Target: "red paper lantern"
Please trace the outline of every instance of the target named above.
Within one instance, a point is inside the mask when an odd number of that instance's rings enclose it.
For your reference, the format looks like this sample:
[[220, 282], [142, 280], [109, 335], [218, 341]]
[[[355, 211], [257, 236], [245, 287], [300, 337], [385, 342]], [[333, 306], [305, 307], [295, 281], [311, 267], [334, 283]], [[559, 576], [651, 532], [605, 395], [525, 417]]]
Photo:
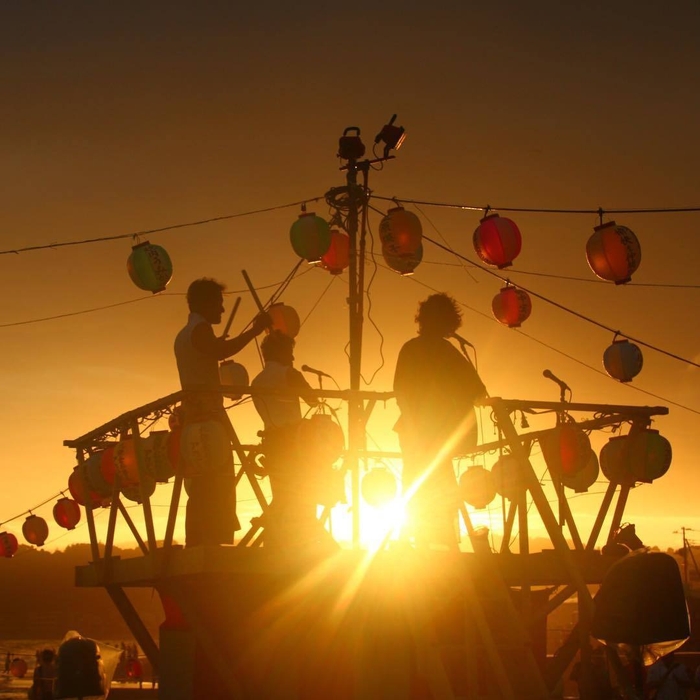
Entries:
[[383, 246], [382, 252], [385, 261], [388, 267], [402, 275], [411, 275], [421, 262], [423, 257], [423, 248], [421, 244], [416, 251], [404, 254], [397, 254]]
[[672, 448], [667, 439], [660, 435], [658, 431], [650, 429], [644, 429], [631, 432], [627, 435], [613, 437], [603, 447], [600, 454], [600, 466], [603, 473], [611, 482], [632, 486], [637, 482], [650, 483], [665, 474], [670, 467], [672, 459]]
[[545, 461], [551, 473], [560, 477], [562, 480], [567, 477], [573, 477], [586, 468], [589, 462], [591, 449], [590, 440], [587, 434], [574, 423], [565, 423], [541, 435], [539, 439]]
[[294, 339], [299, 333], [301, 323], [297, 312], [293, 307], [280, 303], [274, 303], [267, 310], [272, 322], [270, 330], [277, 330]]
[[22, 531], [25, 538], [29, 543], [38, 546], [43, 546], [48, 536], [49, 532], [48, 526], [45, 520], [42, 518], [31, 513], [26, 519], [22, 527]]
[[631, 276], [638, 268], [641, 261], [641, 248], [638, 240], [633, 232], [625, 226], [618, 226], [615, 222], [611, 221], [594, 228], [594, 232], [586, 244], [586, 254], [589, 265], [594, 273], [603, 280], [612, 281], [616, 284], [625, 284], [631, 280]]
[[331, 230], [331, 241], [329, 249], [321, 258], [321, 267], [327, 270], [333, 275], [339, 275], [349, 266], [350, 246], [350, 240], [348, 235], [338, 230]]
[[6, 532], [0, 532], [0, 557], [12, 558], [18, 549], [18, 542], [16, 537], [12, 533]]
[[638, 346], [625, 339], [614, 340], [614, 341], [605, 351], [603, 357], [604, 368], [609, 375], [623, 383], [631, 381], [641, 371], [643, 364], [643, 356], [641, 351]]
[[481, 466], [471, 466], [459, 477], [459, 489], [463, 500], [477, 509], [483, 509], [496, 497], [496, 487], [494, 478], [492, 473]]
[[290, 240], [295, 253], [300, 257], [310, 262], [319, 262], [321, 258], [329, 249], [331, 242], [331, 234], [329, 224], [323, 219], [310, 212], [302, 212], [297, 220], [290, 229]]
[[114, 444], [102, 452], [101, 468], [101, 472], [106, 482], [113, 485], [117, 474], [120, 476], [120, 487], [125, 488], [138, 485], [139, 481], [139, 472], [134, 443], [132, 438], [126, 438]]
[[126, 670], [128, 678], [136, 680], [140, 680], [143, 676], [143, 669], [141, 664], [139, 660], [135, 658], [132, 658], [127, 661]]
[[92, 509], [96, 508], [102, 505], [103, 497], [98, 493], [89, 489], [89, 483], [87, 490], [80, 475], [79, 468], [75, 467], [68, 479], [68, 488], [72, 497], [79, 505], [86, 506], [88, 500]]
[[13, 677], [18, 678], [22, 678], [26, 675], [28, 668], [26, 661], [20, 657], [16, 657], [11, 661], [10, 668], [10, 673]]
[[133, 247], [127, 262], [128, 272], [132, 280], [139, 288], [156, 293], [164, 291], [172, 276], [173, 266], [168, 254], [161, 246], [151, 244], [147, 241]]
[[61, 497], [56, 503], [53, 508], [53, 513], [54, 519], [59, 526], [69, 530], [73, 530], [80, 520], [81, 517], [80, 508], [77, 502], [65, 497]]
[[573, 490], [577, 493], [582, 493], [587, 491], [594, 484], [598, 477], [599, 473], [599, 464], [597, 455], [591, 450], [588, 460], [583, 468], [579, 471], [573, 474], [569, 475], [561, 473], [561, 481], [564, 486]]
[[499, 291], [492, 301], [492, 309], [494, 317], [501, 323], [511, 328], [519, 327], [530, 315], [532, 307], [530, 297], [525, 291], [512, 286], [506, 286]]
[[386, 255], [401, 257], [411, 256], [417, 252], [422, 242], [422, 226], [418, 217], [414, 214], [399, 206], [388, 211], [380, 223], [379, 230], [380, 239]]
[[375, 467], [369, 471], [363, 476], [361, 486], [361, 493], [365, 501], [371, 506], [376, 507], [380, 507], [390, 502], [396, 497], [398, 490], [397, 480], [393, 474], [385, 467]]
[[519, 460], [513, 454], [503, 454], [496, 462], [492, 468], [492, 472], [494, 483], [497, 493], [510, 500], [515, 500], [525, 487], [525, 483], [523, 470]]
[[99, 496], [102, 504], [104, 506], [109, 504], [113, 491], [113, 483], [109, 483], [103, 475], [102, 470], [103, 451], [92, 453], [85, 462], [85, 472], [90, 490]]
[[489, 265], [495, 266], [500, 269], [510, 266], [521, 250], [521, 234], [516, 224], [510, 219], [494, 214], [490, 214], [483, 218], [473, 234], [473, 242], [476, 253], [482, 261]]

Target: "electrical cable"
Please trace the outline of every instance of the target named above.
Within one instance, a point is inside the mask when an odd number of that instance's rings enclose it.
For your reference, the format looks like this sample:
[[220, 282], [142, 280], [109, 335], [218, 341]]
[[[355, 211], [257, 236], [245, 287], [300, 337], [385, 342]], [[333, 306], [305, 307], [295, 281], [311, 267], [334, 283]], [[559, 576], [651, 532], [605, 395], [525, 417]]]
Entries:
[[167, 232], [188, 227], [200, 226], [212, 223], [238, 218], [304, 205], [308, 202], [314, 202], [324, 198], [320, 196], [312, 198], [270, 207], [214, 217], [201, 220], [170, 225], [162, 227], [142, 230], [124, 234], [86, 239], [31, 246], [0, 251], [0, 255], [12, 254], [71, 246], [131, 238], [137, 238], [155, 233]]

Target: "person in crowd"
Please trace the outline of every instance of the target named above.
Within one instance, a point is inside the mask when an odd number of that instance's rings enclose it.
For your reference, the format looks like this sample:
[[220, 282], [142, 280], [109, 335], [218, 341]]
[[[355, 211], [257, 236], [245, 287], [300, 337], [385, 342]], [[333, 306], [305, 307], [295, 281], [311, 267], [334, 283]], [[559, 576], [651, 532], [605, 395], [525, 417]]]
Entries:
[[56, 676], [55, 655], [54, 650], [46, 648], [40, 652], [37, 665], [34, 670], [32, 685], [29, 694], [30, 700], [53, 700], [53, 696], [54, 681]]
[[[218, 362], [238, 353], [252, 340], [270, 325], [270, 317], [264, 313], [258, 314], [249, 329], [230, 339], [215, 336], [213, 326], [221, 322], [224, 311], [223, 298], [224, 285], [213, 279], [201, 278], [191, 283], [186, 294], [189, 311], [187, 323], [176, 336], [174, 350], [183, 394], [182, 403], [183, 427], [191, 423], [213, 420], [222, 424], [230, 436], [232, 429], [224, 408], [220, 385]], [[235, 530], [240, 528], [236, 512], [235, 477], [232, 452], [226, 465], [218, 469], [217, 473], [203, 473], [194, 476], [190, 484], [186, 515], [186, 547], [209, 544], [232, 544]]]
[[461, 326], [461, 313], [454, 299], [447, 294], [439, 293], [430, 296], [420, 303], [415, 319], [418, 325], [418, 335], [405, 343], [399, 353], [394, 374], [394, 389], [401, 414], [396, 426], [403, 458], [403, 489], [407, 503], [409, 531], [417, 544], [446, 546], [455, 549], [458, 543], [456, 520], [458, 506], [457, 485], [452, 460], [453, 456], [467, 452], [477, 445], [477, 428], [474, 404], [486, 394], [486, 389], [473, 365], [449, 340]]
[[676, 657], [675, 652], [671, 652], [654, 663], [648, 669], [645, 686], [646, 698], [657, 700], [685, 700], [689, 697], [688, 692], [692, 688], [693, 682], [691, 675], [686, 665]]
[[319, 532], [316, 520], [316, 502], [304, 468], [304, 459], [298, 439], [298, 433], [302, 418], [300, 396], [310, 407], [318, 404], [312, 388], [301, 373], [293, 366], [295, 340], [277, 330], [273, 330], [262, 341], [261, 350], [265, 364], [264, 368], [251, 382], [252, 389], [287, 389], [289, 394], [253, 393], [254, 405], [264, 424], [262, 448], [265, 456], [265, 469], [270, 478], [273, 499], [266, 518], [264, 546], [275, 546], [307, 541]]

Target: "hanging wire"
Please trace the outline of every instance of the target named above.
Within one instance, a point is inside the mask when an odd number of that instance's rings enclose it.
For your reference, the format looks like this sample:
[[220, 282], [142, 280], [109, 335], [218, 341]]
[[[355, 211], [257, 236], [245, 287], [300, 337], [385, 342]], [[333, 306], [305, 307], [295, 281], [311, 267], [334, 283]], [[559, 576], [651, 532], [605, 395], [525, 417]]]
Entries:
[[0, 255], [15, 254], [39, 250], [50, 249], [131, 238], [134, 239], [142, 236], [190, 227], [200, 226], [213, 223], [294, 207], [323, 199], [322, 196], [270, 207], [214, 217], [195, 221], [176, 224], [117, 235], [39, 245], [0, 251]]

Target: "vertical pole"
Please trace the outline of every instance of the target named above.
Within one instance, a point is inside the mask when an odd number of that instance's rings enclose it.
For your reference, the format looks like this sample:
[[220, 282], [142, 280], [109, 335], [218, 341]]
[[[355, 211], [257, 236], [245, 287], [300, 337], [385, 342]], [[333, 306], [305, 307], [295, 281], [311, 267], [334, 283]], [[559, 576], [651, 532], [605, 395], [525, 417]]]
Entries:
[[358, 250], [358, 238], [359, 206], [357, 186], [357, 163], [355, 159], [350, 159], [347, 166], [347, 179], [349, 206], [347, 221], [347, 230], [349, 238], [349, 351], [351, 395], [348, 404], [348, 419], [349, 467], [351, 475], [352, 511], [352, 541], [355, 548], [360, 546], [360, 489], [359, 452], [363, 437], [361, 433], [363, 412], [363, 405], [357, 394], [360, 388], [362, 337], [362, 299], [363, 291], [359, 284], [362, 277], [360, 273], [363, 263]]

